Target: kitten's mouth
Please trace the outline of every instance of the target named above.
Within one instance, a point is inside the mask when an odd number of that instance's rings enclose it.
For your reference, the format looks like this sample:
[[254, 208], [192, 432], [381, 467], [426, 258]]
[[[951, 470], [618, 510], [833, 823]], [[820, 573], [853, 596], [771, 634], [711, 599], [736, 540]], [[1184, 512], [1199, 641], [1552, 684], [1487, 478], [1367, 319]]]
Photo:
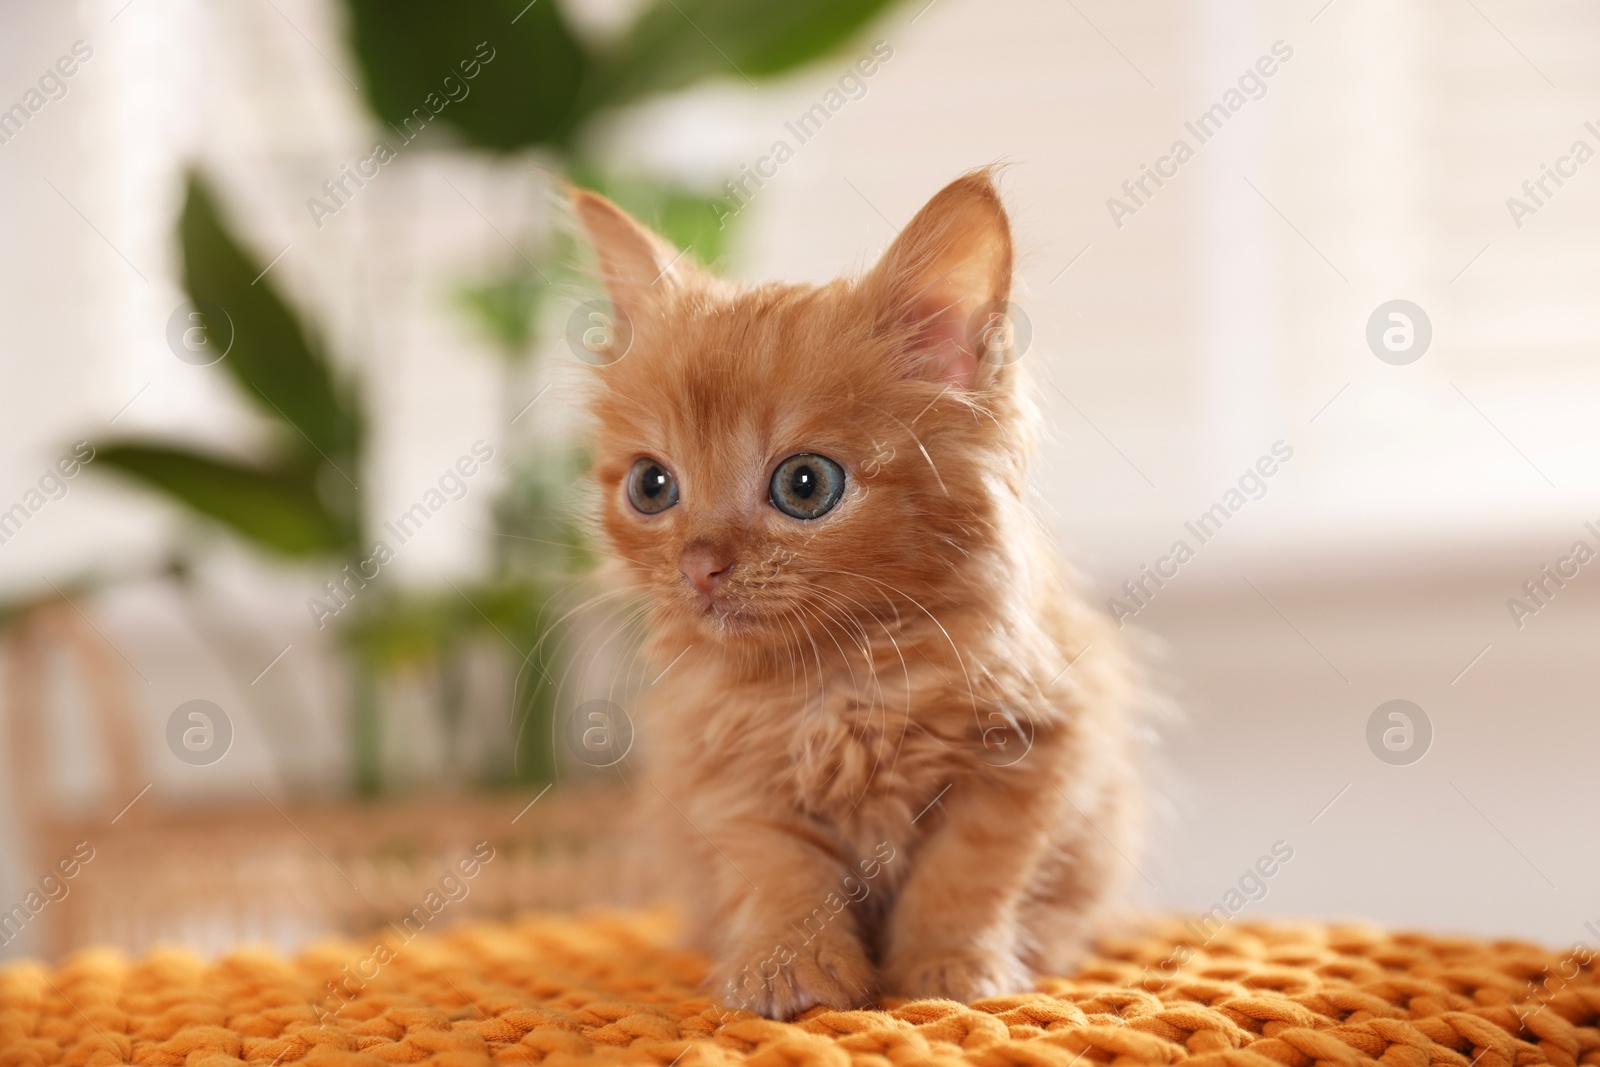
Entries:
[[747, 606], [718, 597], [701, 597], [697, 606], [700, 617], [719, 622], [725, 622], [741, 619], [747, 619], [751, 614]]
[[678, 583], [670, 594], [661, 596], [658, 602], [682, 623], [691, 621], [709, 637], [719, 636], [766, 640], [778, 635], [783, 629], [783, 612], [781, 606], [759, 592], [736, 586], [732, 588], [720, 587], [710, 592], [699, 590], [686, 583]]
[[749, 603], [733, 599], [721, 594], [695, 594], [691, 600], [691, 610], [701, 621], [721, 630], [751, 631], [761, 628], [761, 613], [753, 609]]

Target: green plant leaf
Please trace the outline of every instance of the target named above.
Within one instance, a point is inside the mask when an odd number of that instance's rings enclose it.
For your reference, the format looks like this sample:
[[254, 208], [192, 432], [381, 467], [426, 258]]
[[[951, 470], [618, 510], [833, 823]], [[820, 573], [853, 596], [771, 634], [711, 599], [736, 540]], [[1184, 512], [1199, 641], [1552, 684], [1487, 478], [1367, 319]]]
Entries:
[[834, 51], [896, 0], [813, 0], [803, 3], [792, 0], [658, 0], [639, 19], [620, 45], [605, 58], [585, 93], [582, 107], [617, 106], [650, 94], [679, 89], [713, 76], [752, 80], [785, 73]]
[[478, 147], [502, 151], [562, 142], [572, 128], [579, 85], [588, 77], [589, 59], [563, 20], [554, 0], [464, 0], [447, 4], [424, 0], [346, 0], [353, 48], [362, 67], [367, 98], [372, 109], [405, 141], [430, 124], [435, 115]]
[[216, 520], [259, 545], [282, 555], [293, 556], [348, 550], [348, 534], [320, 502], [309, 475], [253, 467], [177, 447], [129, 442], [101, 446], [96, 453], [94, 468], [112, 468]]
[[498, 273], [490, 276], [477, 284], [462, 287], [457, 293], [464, 311], [508, 360], [517, 362], [530, 357], [538, 326], [540, 309], [552, 291], [546, 276], [536, 271], [527, 263], [517, 260]]
[[231, 344], [219, 365], [241, 385], [246, 396], [269, 418], [288, 425], [284, 441], [291, 450], [314, 450], [330, 463], [357, 454], [362, 440], [362, 422], [355, 399], [337, 386], [325, 355], [276, 292], [269, 277], [260, 276], [265, 265], [246, 251], [225, 225], [211, 191], [199, 176], [191, 176], [180, 224], [185, 287], [193, 301], [220, 304], [231, 323]]

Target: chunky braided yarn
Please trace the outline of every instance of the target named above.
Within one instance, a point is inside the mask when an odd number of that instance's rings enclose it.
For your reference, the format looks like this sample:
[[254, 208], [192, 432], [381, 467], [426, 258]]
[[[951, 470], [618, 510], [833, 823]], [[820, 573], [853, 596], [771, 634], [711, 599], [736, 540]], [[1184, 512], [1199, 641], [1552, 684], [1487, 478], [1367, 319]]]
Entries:
[[750, 1064], [754, 1067], [889, 1067], [926, 1063], [988, 1067], [1187, 1064], [1191, 1067], [1348, 1067], [1377, 1060], [1391, 1067], [1519, 1067], [1600, 1063], [1600, 980], [1577, 960], [1522, 943], [1447, 939], [1343, 927], [1239, 925], [1223, 929], [1204, 944], [1180, 923], [1159, 924], [1143, 936], [1104, 943], [1074, 978], [1044, 978], [1036, 992], [972, 1003], [886, 1001], [878, 1011], [813, 1010], [791, 1024], [725, 1010], [696, 990], [705, 961], [667, 946], [668, 918], [653, 913], [537, 918], [422, 936], [402, 948], [354, 998], [319, 1024], [314, 1003], [332, 1011], [325, 984], [372, 950], [366, 942], [323, 943], [292, 958], [243, 950], [211, 963], [171, 950], [131, 959], [106, 951], [79, 952], [54, 969], [28, 962], [0, 969], [0, 1067], [49, 1064], [220, 1067], [230, 1064], [534, 1064], [625, 1063], [657, 1067]]

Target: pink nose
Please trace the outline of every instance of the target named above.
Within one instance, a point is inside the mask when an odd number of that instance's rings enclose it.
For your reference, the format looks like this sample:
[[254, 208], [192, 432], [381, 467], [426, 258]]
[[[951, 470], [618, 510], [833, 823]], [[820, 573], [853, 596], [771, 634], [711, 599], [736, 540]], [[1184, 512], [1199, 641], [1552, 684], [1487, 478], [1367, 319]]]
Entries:
[[729, 555], [704, 544], [692, 544], [684, 549], [680, 557], [680, 570], [700, 593], [711, 596], [731, 568]]

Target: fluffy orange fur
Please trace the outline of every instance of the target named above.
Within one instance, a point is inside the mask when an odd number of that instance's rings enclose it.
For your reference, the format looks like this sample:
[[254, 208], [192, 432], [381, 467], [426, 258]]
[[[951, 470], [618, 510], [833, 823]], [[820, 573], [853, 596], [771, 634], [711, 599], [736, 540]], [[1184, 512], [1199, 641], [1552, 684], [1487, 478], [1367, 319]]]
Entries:
[[[861, 1006], [881, 994], [967, 999], [1028, 989], [1034, 974], [1068, 967], [1116, 901], [1139, 819], [1129, 757], [1132, 689], [1115, 630], [1077, 594], [1024, 500], [1035, 413], [1023, 378], [992, 313], [1008, 298], [1013, 267], [1009, 222], [988, 170], [963, 176], [933, 197], [868, 273], [822, 286], [734, 284], [706, 273], [597, 194], [572, 193], [616, 309], [632, 323], [631, 347], [597, 369], [591, 404], [599, 517], [617, 573], [649, 599], [648, 657], [669, 675], [652, 689], [640, 729], [648, 761], [640, 793], [650, 800], [664, 879], [674, 874], [685, 889], [695, 938], [715, 962], [712, 991], [733, 1004], [784, 1019], [814, 1005]], [[831, 458], [846, 478], [838, 504], [817, 518], [795, 518], [775, 506], [769, 486], [778, 464], [799, 453]], [[633, 504], [628, 485], [641, 458], [677, 487], [677, 503], [648, 515]]]

